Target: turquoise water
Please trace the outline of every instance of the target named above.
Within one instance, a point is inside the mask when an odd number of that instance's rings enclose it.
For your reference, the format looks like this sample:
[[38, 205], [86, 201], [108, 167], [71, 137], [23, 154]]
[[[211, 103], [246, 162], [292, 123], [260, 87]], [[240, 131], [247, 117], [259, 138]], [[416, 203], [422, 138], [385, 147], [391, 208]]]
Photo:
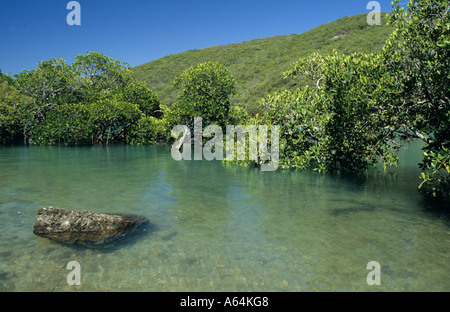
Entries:
[[[254, 169], [227, 165], [217, 161], [173, 161], [169, 147], [146, 147], [112, 146], [107, 148], [25, 147], [0, 147], [0, 291], [300, 291], [450, 291], [449, 272], [450, 218], [444, 203], [430, 202], [417, 191], [419, 150], [413, 147], [401, 155], [401, 166], [387, 174], [375, 170], [367, 177], [339, 177], [302, 172], [260, 172]], [[132, 213], [147, 216], [152, 224], [134, 236], [99, 249], [61, 245], [36, 236], [32, 232], [37, 210], [47, 205], [112, 213]], [[370, 271], [366, 267], [370, 261], [378, 261], [381, 267], [381, 286], [369, 286], [365, 280]], [[66, 278], [71, 271], [65, 267], [71, 261], [78, 261], [81, 267], [81, 286], [68, 286]]]

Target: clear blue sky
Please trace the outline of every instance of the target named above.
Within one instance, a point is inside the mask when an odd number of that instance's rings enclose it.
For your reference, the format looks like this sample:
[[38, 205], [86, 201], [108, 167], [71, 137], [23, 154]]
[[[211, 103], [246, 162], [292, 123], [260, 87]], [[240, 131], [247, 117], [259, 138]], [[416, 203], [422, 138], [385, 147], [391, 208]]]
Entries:
[[[298, 34], [345, 16], [371, 12], [365, 8], [371, 0], [316, 0], [312, 1], [296, 0], [142, 0], [78, 0], [81, 6], [81, 26], [69, 26], [65, 19], [70, 12], [66, 7], [70, 0], [0, 0], [0, 68], [3, 73], [15, 74], [25, 69], [37, 68], [37, 63], [52, 58], [62, 58], [71, 64], [76, 55], [92, 51], [96, 51], [118, 60], [129, 63], [133, 67], [168, 55], [194, 49], [240, 42], [277, 35]], [[379, 0], [382, 12], [391, 12], [391, 1]]]

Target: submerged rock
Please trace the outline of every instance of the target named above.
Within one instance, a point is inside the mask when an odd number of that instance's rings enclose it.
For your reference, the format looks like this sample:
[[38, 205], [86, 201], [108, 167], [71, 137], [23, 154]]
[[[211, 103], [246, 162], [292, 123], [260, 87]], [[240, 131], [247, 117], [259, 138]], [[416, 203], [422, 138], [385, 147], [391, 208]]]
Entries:
[[123, 236], [131, 230], [143, 224], [150, 223], [147, 218], [140, 216], [128, 214], [106, 214], [83, 210], [75, 210], [53, 207], [42, 207], [37, 213], [37, 217], [34, 226], [34, 234], [55, 241], [66, 244], [92, 244], [96, 245], [105, 243]]

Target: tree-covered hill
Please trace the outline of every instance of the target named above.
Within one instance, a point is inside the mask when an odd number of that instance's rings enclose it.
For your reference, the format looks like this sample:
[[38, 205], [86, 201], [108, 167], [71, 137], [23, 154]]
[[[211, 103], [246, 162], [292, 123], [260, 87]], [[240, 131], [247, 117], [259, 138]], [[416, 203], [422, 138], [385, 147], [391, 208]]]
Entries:
[[197, 64], [212, 61], [218, 62], [226, 66], [237, 82], [237, 92], [232, 99], [232, 104], [244, 106], [251, 114], [256, 113], [258, 101], [270, 92], [282, 89], [291, 89], [296, 82], [289, 79], [284, 79], [282, 73], [288, 70], [292, 64], [300, 57], [316, 52], [327, 53], [335, 49], [340, 52], [345, 53], [362, 52], [369, 53], [382, 48], [393, 29], [387, 25], [385, 14], [382, 14], [382, 26], [369, 26], [367, 22], [367, 13], [350, 17], [345, 17], [313, 29], [302, 34], [297, 34], [277, 36], [240, 43], [189, 51], [168, 56], [133, 68], [137, 80], [147, 83], [148, 87], [156, 92], [161, 99], [161, 103], [170, 106], [177, 101], [178, 90], [172, 86], [175, 78], [188, 68]]

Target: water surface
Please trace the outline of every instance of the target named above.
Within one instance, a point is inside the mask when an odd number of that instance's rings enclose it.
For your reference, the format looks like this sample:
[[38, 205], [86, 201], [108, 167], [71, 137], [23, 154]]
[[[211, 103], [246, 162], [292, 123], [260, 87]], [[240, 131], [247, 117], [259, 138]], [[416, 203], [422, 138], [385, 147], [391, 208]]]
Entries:
[[[419, 150], [413, 147], [401, 154], [401, 166], [387, 174], [375, 170], [366, 177], [340, 177], [304, 172], [262, 172], [249, 168], [228, 165], [215, 161], [173, 161], [168, 147], [111, 146], [78, 148], [56, 147], [0, 147], [0, 291], [445, 291], [449, 290], [450, 255], [448, 251], [450, 239], [449, 216], [443, 203], [429, 201], [417, 191]], [[152, 224], [134, 236], [105, 247], [96, 249], [61, 245], [36, 236], [32, 232], [37, 209], [47, 205], [112, 213], [133, 213], [148, 217]], [[81, 264], [81, 286], [68, 286], [66, 264], [75, 260]], [[365, 280], [370, 271], [366, 267], [371, 260], [381, 264], [381, 286], [369, 286]]]

